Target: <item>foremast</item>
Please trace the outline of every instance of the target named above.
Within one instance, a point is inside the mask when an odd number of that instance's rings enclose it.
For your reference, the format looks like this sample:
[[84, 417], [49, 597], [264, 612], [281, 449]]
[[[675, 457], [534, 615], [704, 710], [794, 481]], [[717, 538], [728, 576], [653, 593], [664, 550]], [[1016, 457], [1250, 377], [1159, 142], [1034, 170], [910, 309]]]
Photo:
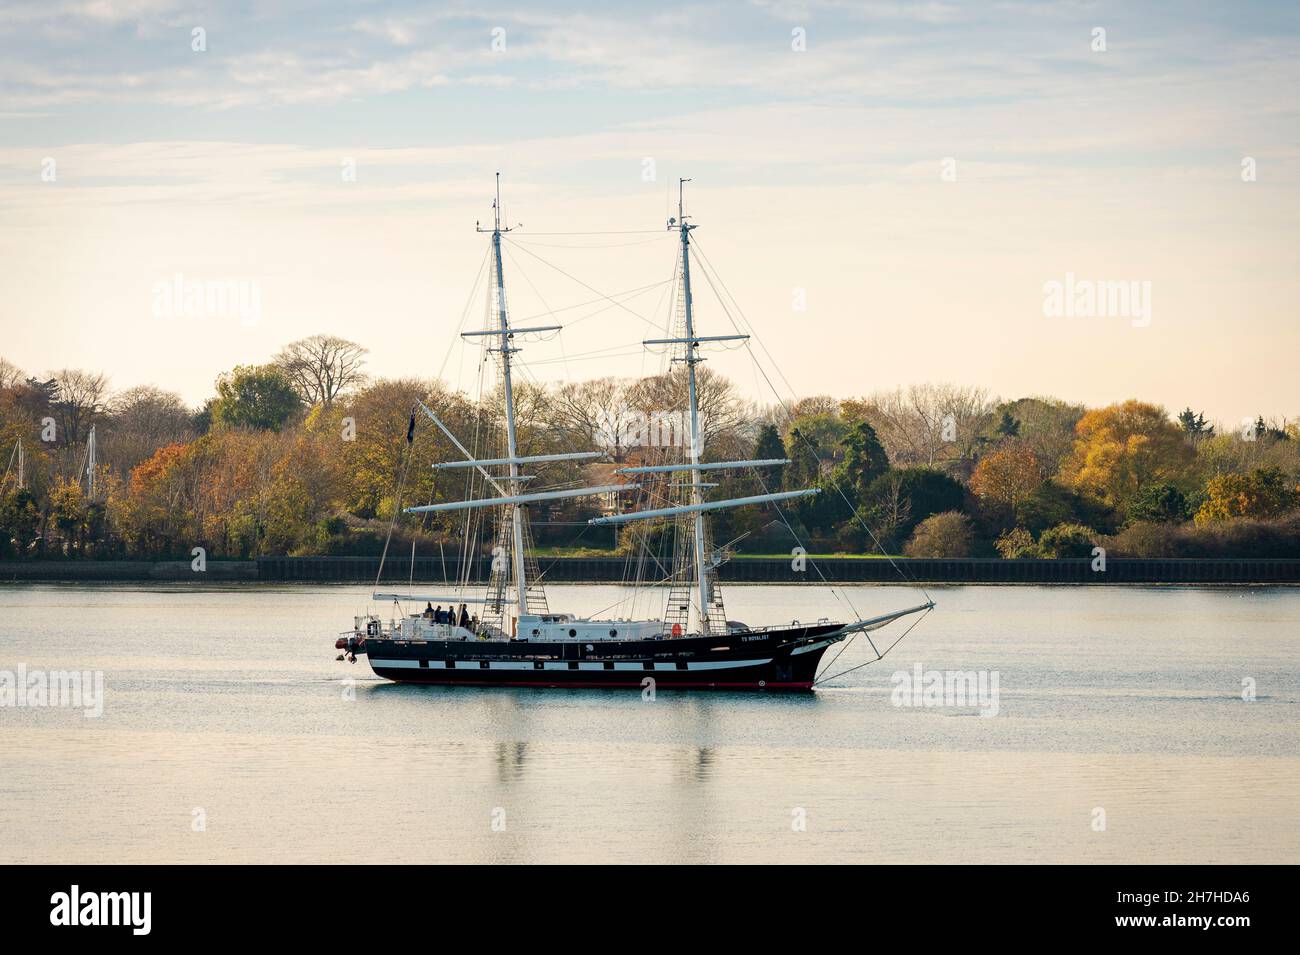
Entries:
[[[638, 483], [572, 488], [559, 488], [522, 493], [522, 485], [532, 477], [520, 472], [521, 465], [584, 461], [605, 456], [603, 451], [586, 451], [519, 456], [511, 357], [520, 350], [512, 343], [516, 335], [560, 331], [561, 325], [511, 326], [505, 291], [502, 256], [502, 235], [512, 230], [501, 225], [500, 177], [497, 173], [493, 228], [476, 227], [477, 232], [491, 233], [492, 265], [487, 328], [459, 333], [466, 339], [486, 338], [495, 340], [486, 351], [500, 355], [506, 431], [506, 457], [481, 458], [464, 445], [425, 403], [419, 401], [416, 408], [433, 421], [462, 458], [433, 463], [433, 469], [475, 469], [492, 493], [482, 497], [405, 507], [404, 513], [436, 513], [480, 509], [498, 509], [502, 515], [498, 549], [493, 552], [492, 572], [481, 631], [489, 636], [517, 636], [505, 627], [506, 590], [514, 585], [515, 630], [521, 617], [547, 612], [545, 595], [534, 563], [529, 559], [529, 538], [525, 508], [532, 504], [608, 494], [641, 487]], [[408, 440], [414, 428], [414, 410]], [[505, 474], [494, 473], [497, 468], [505, 468]], [[402, 595], [384, 595], [401, 600]]]

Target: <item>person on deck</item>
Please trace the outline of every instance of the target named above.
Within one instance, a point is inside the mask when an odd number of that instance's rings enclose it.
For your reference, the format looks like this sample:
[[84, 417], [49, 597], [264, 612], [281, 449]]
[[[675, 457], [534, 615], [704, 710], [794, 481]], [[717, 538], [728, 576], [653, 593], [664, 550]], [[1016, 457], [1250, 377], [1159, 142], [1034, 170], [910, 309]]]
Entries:
[[463, 602], [460, 606], [459, 619], [459, 626], [463, 628], [468, 629], [470, 625], [469, 615], [468, 615], [466, 606]]
[[434, 609], [431, 604], [432, 603], [427, 603], [423, 615], [426, 619], [434, 617], [435, 613]]

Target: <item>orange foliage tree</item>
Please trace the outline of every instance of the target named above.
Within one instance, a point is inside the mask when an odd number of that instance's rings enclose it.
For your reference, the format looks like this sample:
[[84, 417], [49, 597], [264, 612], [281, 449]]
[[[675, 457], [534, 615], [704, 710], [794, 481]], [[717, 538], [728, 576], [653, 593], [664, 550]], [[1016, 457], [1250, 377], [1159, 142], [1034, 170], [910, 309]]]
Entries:
[[1180, 429], [1159, 406], [1132, 400], [1125, 402], [1086, 412], [1076, 425], [1074, 446], [1061, 467], [1061, 478], [1077, 490], [1091, 494], [1112, 506], [1124, 508], [1142, 488], [1158, 482], [1180, 483], [1185, 480], [1195, 455]]
[[1037, 455], [1025, 445], [1014, 444], [982, 457], [976, 467], [969, 482], [970, 489], [976, 496], [1013, 508], [1027, 497], [1043, 480], [1041, 463]]

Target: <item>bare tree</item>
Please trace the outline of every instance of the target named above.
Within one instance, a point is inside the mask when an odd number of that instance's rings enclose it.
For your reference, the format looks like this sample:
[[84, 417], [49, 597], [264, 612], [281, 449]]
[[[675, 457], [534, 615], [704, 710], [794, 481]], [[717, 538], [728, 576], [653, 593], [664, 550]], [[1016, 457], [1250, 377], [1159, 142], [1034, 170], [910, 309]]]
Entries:
[[588, 450], [606, 447], [616, 451], [622, 436], [622, 425], [627, 413], [626, 383], [611, 376], [587, 381], [564, 383], [552, 391], [550, 403], [550, 422], [575, 449]]
[[[697, 394], [701, 429], [707, 457], [716, 459], [737, 456], [737, 449], [752, 444], [757, 428], [754, 408], [741, 400], [734, 384], [724, 376], [706, 368], [697, 370]], [[628, 406], [648, 416], [670, 412], [680, 415], [677, 428], [687, 431], [688, 386], [686, 369], [679, 368], [664, 374], [636, 381], [626, 389]]]
[[809, 415], [822, 414], [834, 415], [840, 412], [840, 401], [828, 395], [815, 395], [798, 399], [790, 410], [790, 417], [795, 418]]
[[66, 447], [79, 444], [85, 439], [91, 426], [101, 418], [105, 410], [105, 401], [108, 393], [109, 379], [105, 374], [74, 369], [63, 369], [50, 374], [55, 386], [52, 408], [57, 429], [57, 441], [60, 446]]
[[161, 447], [171, 444], [185, 442], [193, 438], [192, 414], [179, 395], [150, 386], [137, 386], [115, 395], [108, 405], [108, 433], [104, 442], [102, 454], [107, 464], [124, 473], [151, 456]]
[[903, 476], [897, 471], [889, 471], [882, 477], [880, 494], [874, 500], [863, 502], [867, 509], [868, 519], [874, 527], [877, 538], [887, 546], [894, 546], [899, 543], [898, 538], [901, 529], [906, 526], [911, 514], [911, 500], [903, 491]]
[[7, 389], [21, 383], [25, 378], [24, 372], [7, 359], [0, 357], [0, 389]]
[[275, 357], [272, 362], [285, 373], [302, 399], [309, 405], [330, 404], [342, 392], [363, 382], [366, 376], [361, 370], [367, 350], [359, 344], [334, 336], [317, 334], [288, 344]]
[[895, 466], [968, 467], [974, 456], [981, 434], [988, 424], [996, 403], [983, 388], [943, 384], [928, 384], [878, 393], [859, 403], [852, 403], [854, 411], [870, 422], [877, 432]]

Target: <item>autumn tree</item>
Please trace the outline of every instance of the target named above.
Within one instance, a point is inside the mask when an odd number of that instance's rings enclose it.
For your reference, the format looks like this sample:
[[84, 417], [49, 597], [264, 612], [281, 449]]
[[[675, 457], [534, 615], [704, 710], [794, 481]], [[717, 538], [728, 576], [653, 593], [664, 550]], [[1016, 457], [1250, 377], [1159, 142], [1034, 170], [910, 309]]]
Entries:
[[994, 546], [1001, 557], [1005, 559], [1018, 559], [1035, 558], [1041, 556], [1038, 546], [1031, 533], [1023, 527], [1015, 527], [1001, 534], [996, 540]]
[[1279, 469], [1273, 467], [1257, 468], [1246, 475], [1234, 474], [1224, 475], [1209, 480], [1206, 489], [1206, 499], [1195, 515], [1195, 522], [1200, 525], [1240, 518], [1273, 518], [1300, 507], [1300, 491], [1294, 479], [1288, 477]]
[[1014, 435], [1007, 433], [1001, 426], [1001, 417], [992, 435], [993, 443], [1000, 443], [1009, 437], [1033, 451], [1038, 460], [1044, 478], [1052, 477], [1056, 473], [1061, 461], [1072, 449], [1075, 436], [1074, 427], [1085, 412], [1084, 406], [1044, 397], [1025, 397], [1000, 406], [1000, 414], [1014, 421]]
[[81, 484], [74, 479], [58, 478], [50, 493], [49, 510], [50, 523], [62, 539], [65, 552], [80, 546], [84, 539], [87, 530], [88, 506]]
[[973, 549], [974, 535], [972, 523], [966, 515], [953, 511], [933, 515], [919, 524], [903, 551], [911, 557], [950, 558], [970, 557]]
[[1026, 498], [1043, 480], [1040, 461], [1035, 453], [1027, 446], [1020, 444], [1014, 444], [986, 455], [980, 459], [969, 482], [970, 489], [976, 496], [1013, 509]]
[[1148, 484], [1166, 481], [1177, 483], [1185, 479], [1194, 455], [1179, 426], [1170, 421], [1162, 407], [1133, 400], [1087, 412], [1076, 425], [1076, 437], [1072, 451], [1063, 464], [1061, 474], [1066, 483], [1122, 510]]
[[172, 444], [163, 447], [133, 469], [129, 480], [110, 501], [110, 513], [131, 554], [152, 555], [178, 551], [183, 541], [195, 545], [199, 535], [188, 500], [188, 474], [192, 456], [189, 448], [182, 444]]

